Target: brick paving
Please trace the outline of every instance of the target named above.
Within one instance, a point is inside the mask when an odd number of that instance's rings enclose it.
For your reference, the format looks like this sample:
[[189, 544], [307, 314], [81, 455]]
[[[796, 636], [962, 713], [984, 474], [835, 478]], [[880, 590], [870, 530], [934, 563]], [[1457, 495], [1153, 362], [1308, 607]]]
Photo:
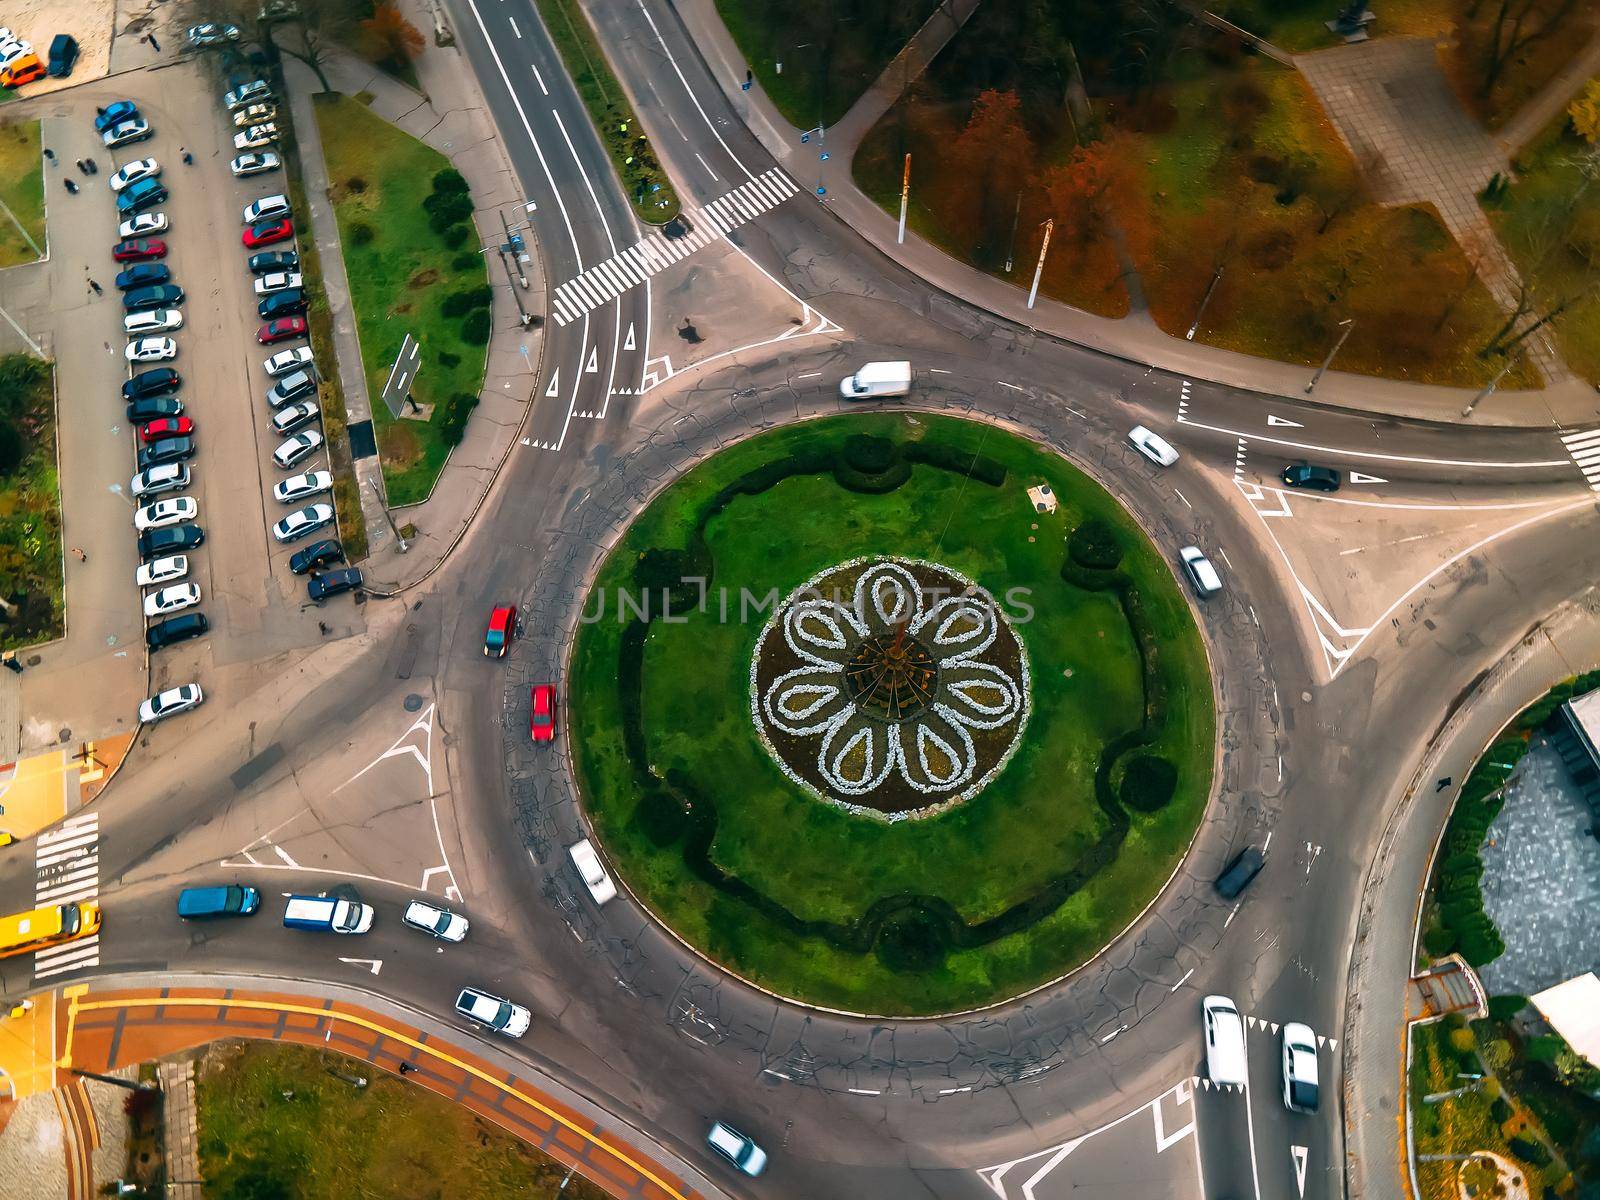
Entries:
[[168, 1200], [203, 1200], [198, 1151], [198, 1119], [195, 1093], [193, 1060], [165, 1061], [158, 1064], [157, 1073], [164, 1098], [164, 1142]]

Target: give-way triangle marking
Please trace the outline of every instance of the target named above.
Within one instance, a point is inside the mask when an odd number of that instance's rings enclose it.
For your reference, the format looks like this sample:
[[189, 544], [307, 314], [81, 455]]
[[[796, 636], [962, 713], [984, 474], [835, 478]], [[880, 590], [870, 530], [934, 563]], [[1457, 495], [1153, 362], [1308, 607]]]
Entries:
[[631, 351], [636, 349], [635, 329], [634, 325], [630, 323], [623, 347], [624, 350]]
[[348, 958], [340, 957], [338, 960], [344, 963], [355, 965], [360, 965], [368, 967], [373, 975], [378, 975], [382, 964], [382, 960], [374, 960], [355, 958]]
[[559, 368], [552, 373], [551, 379], [544, 395], [548, 398], [558, 397], [559, 391]]
[[1291, 1146], [1290, 1150], [1294, 1165], [1299, 1195], [1303, 1198], [1306, 1178], [1308, 1151], [1307, 1147], [1301, 1146]]
[[1274, 426], [1282, 427], [1305, 428], [1302, 423], [1297, 422], [1276, 416], [1268, 413], [1267, 422], [1270, 428]]
[[1348, 481], [1353, 484], [1358, 483], [1388, 483], [1387, 479], [1352, 470], [1349, 472]]
[[586, 373], [598, 373], [598, 347], [591, 347], [591, 354], [585, 368]]

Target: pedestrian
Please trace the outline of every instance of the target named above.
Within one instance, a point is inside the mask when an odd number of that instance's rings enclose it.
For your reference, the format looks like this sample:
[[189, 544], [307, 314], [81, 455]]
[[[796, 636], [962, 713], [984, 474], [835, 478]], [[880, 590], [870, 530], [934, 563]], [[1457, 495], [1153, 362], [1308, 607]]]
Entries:
[[319, 633], [325, 637], [330, 631], [329, 627], [325, 622], [318, 620]]
[[98, 173], [98, 169], [96, 161], [92, 158], [84, 159], [83, 167], [85, 173], [92, 176]]
[[8, 669], [17, 674], [21, 674], [24, 668], [20, 661], [18, 660], [14, 651], [7, 650], [0, 657], [0, 662]]
[[94, 294], [98, 296], [103, 294], [102, 286], [95, 280], [91, 278], [89, 281], [89, 286], [92, 290]]
[[77, 184], [71, 178], [65, 178], [63, 181], [66, 189], [69, 194], [77, 194], [78, 190]]
[[180, 148], [182, 160], [186, 165], [192, 165], [193, 161], [192, 154]]
[[49, 148], [44, 148], [43, 153], [45, 158], [49, 161], [54, 162], [55, 160], [55, 153]]
[[80, 159], [75, 160], [75, 164], [80, 171], [87, 175], [88, 172], [84, 165], [84, 161], [80, 157]]
[[161, 48], [159, 43], [153, 33], [146, 36], [153, 49], [159, 52]]
[[399, 1065], [398, 1069], [399, 1073], [403, 1076], [412, 1071], [418, 1070], [411, 1063], [402, 1061]]
[[86, 563], [86, 553], [80, 548], [74, 547], [69, 551], [73, 555], [82, 563]]

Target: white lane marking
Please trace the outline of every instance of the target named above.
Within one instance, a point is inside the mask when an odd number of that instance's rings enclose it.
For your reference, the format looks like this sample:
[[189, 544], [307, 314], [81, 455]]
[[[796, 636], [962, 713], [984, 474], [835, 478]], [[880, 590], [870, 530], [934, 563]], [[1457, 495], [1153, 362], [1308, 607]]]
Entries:
[[803, 379], [819, 377], [822, 373], [819, 371], [815, 371], [799, 374], [795, 377], [798, 379]]
[[1193, 1116], [1193, 1104], [1190, 1105], [1191, 1116], [1189, 1122], [1168, 1135], [1165, 1130], [1160, 1103], [1155, 1103], [1151, 1108], [1155, 1129], [1157, 1154], [1163, 1153], [1186, 1137], [1194, 1133], [1196, 1128]]
[[338, 960], [343, 963], [368, 967], [373, 975], [377, 976], [380, 972], [383, 960], [373, 959], [349, 958], [340, 956]]
[[514, 18], [507, 17], [513, 33], [518, 40], [522, 40], [522, 35]]
[[880, 1090], [861, 1089], [855, 1088], [850, 1088], [846, 1090], [852, 1094], [867, 1096], [876, 1096], [881, 1094]]
[[1018, 385], [1004, 381], [997, 381], [999, 386], [1023, 393], [1026, 389]]
[[1248, 1083], [1249, 1075], [1249, 1039], [1245, 1038], [1245, 1076], [1246, 1082], [1243, 1088], [1247, 1120], [1247, 1130], [1255, 1200], [1261, 1200], [1261, 1194], [1254, 1136], [1253, 1120], [1252, 1091]]
[[1567, 460], [1492, 461], [1439, 459], [1426, 457], [1397, 455], [1296, 442], [1255, 433], [1243, 434], [1234, 429], [1193, 421], [1181, 415], [1178, 422], [1197, 428], [1241, 438], [1250, 438], [1297, 449], [1344, 457], [1437, 466], [1525, 469], [1549, 468], [1567, 465]]
[[1191, 968], [1169, 989], [1169, 993], [1175, 993], [1194, 973], [1195, 968]]
[[754, 179], [755, 175], [729, 147], [714, 122], [710, 119], [695, 93], [688, 83], [675, 57], [667, 45], [643, 0], [638, 0], [638, 6], [650, 27], [685, 91], [693, 103], [707, 127], [730, 158], [749, 178]]
[[1224, 923], [1224, 929], [1228, 928], [1242, 907], [1242, 901], [1239, 901], [1230, 912]]
[[1225, 550], [1218, 546], [1218, 553], [1231, 571], [1236, 569], [1227, 555]]
[[[97, 900], [99, 892], [99, 835], [98, 812], [92, 811], [68, 818], [57, 828], [40, 835], [35, 842], [35, 907], [40, 908], [72, 902]], [[93, 935], [34, 952], [33, 973], [36, 979], [99, 965], [99, 934]]]
[[1125, 1023], [1103, 1037], [1099, 1039], [1101, 1046], [1107, 1044], [1129, 1028]]
[[1180, 490], [1174, 488], [1174, 494], [1188, 507], [1192, 509], [1193, 507], [1192, 503], [1190, 503]]

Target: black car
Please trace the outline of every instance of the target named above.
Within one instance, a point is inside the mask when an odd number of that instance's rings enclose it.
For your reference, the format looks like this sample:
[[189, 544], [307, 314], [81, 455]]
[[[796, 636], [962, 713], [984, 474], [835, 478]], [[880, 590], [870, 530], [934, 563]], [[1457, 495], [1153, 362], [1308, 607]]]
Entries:
[[248, 270], [253, 274], [258, 275], [281, 271], [288, 272], [298, 270], [299, 262], [297, 252], [292, 251], [265, 251], [250, 256], [247, 261]]
[[1285, 466], [1281, 476], [1283, 482], [1289, 487], [1319, 491], [1329, 493], [1338, 491], [1341, 484], [1341, 473], [1335, 469], [1304, 464]]
[[142, 471], [156, 465], [188, 459], [194, 456], [197, 447], [194, 438], [186, 436], [161, 439], [139, 448], [137, 459], [138, 469]]
[[169, 367], [161, 367], [142, 372], [133, 376], [122, 384], [122, 393], [124, 400], [131, 401], [146, 397], [161, 395], [176, 391], [181, 387], [182, 380], [178, 371]]
[[307, 584], [308, 597], [315, 602], [320, 602], [327, 598], [355, 590], [363, 585], [363, 576], [358, 567], [347, 567], [319, 574], [310, 579]]
[[146, 631], [147, 646], [151, 651], [205, 634], [209, 628], [209, 622], [202, 613], [186, 613], [153, 624]]
[[69, 76], [80, 52], [79, 45], [70, 34], [56, 34], [49, 48], [47, 68], [48, 74], [54, 77]]
[[133, 312], [175, 307], [183, 302], [185, 297], [182, 288], [174, 284], [162, 284], [157, 286], [141, 287], [124, 293], [123, 302], [126, 311]]
[[171, 276], [170, 269], [163, 263], [139, 263], [124, 269], [115, 276], [114, 284], [118, 290], [124, 292], [143, 287], [169, 283]]
[[289, 289], [266, 296], [258, 303], [258, 313], [262, 319], [267, 320], [305, 313], [307, 304], [303, 291], [299, 289]]
[[145, 190], [137, 190], [137, 184], [118, 194], [116, 204], [120, 216], [127, 217], [161, 205], [169, 200], [170, 195], [165, 185]]
[[163, 396], [141, 397], [127, 405], [126, 414], [130, 422], [141, 423], [167, 417], [175, 417], [181, 415], [184, 409], [183, 403], [175, 398]]
[[1234, 856], [1216, 880], [1214, 886], [1219, 896], [1225, 899], [1235, 899], [1248, 885], [1264, 866], [1264, 853], [1254, 846], [1247, 846]]
[[205, 539], [204, 530], [197, 524], [190, 523], [146, 531], [138, 539], [138, 552], [142, 562], [148, 562], [154, 559], [199, 548]]
[[345, 556], [342, 546], [337, 540], [329, 539], [313, 543], [292, 555], [288, 565], [294, 575], [302, 575], [312, 570], [321, 568], [330, 564], [345, 562]]
[[94, 123], [95, 130], [100, 133], [139, 115], [136, 104], [128, 100], [118, 100], [98, 111]]

